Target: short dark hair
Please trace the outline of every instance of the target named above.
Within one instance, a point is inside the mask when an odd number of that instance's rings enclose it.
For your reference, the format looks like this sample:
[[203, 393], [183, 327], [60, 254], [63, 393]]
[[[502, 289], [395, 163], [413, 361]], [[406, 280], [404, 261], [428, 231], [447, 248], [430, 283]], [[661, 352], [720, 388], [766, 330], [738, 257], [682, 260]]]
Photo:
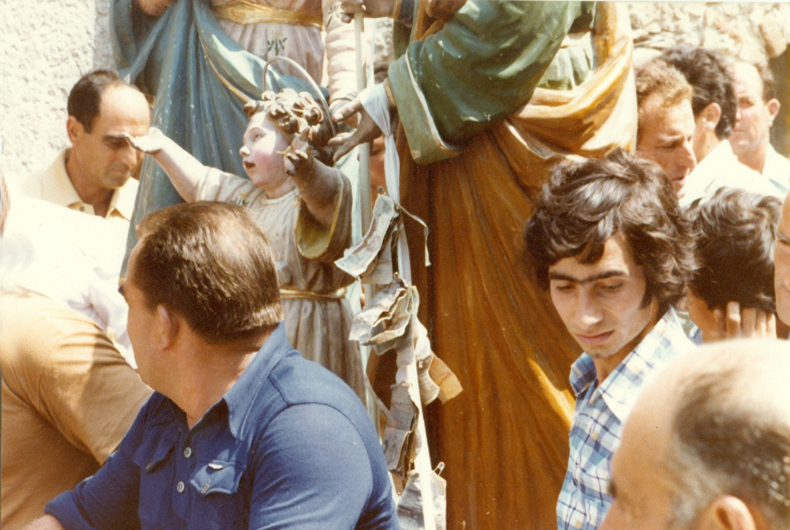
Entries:
[[722, 113], [716, 128], [716, 134], [719, 139], [725, 139], [729, 137], [735, 122], [737, 110], [737, 100], [734, 93], [733, 84], [726, 58], [722, 52], [697, 46], [685, 45], [679, 45], [665, 51], [661, 56], [681, 72], [693, 88], [692, 107], [695, 118], [711, 103], [715, 103], [720, 106]]
[[[732, 495], [759, 510], [767, 518], [769, 529], [786, 529], [790, 520], [790, 499], [788, 493], [790, 478], [790, 424], [784, 414], [777, 414], [764, 410], [757, 410], [749, 403], [733, 402], [731, 396], [739, 394], [744, 385], [744, 360], [735, 364], [728, 359], [724, 367], [714, 367], [707, 373], [695, 373], [686, 379], [680, 389], [678, 407], [672, 422], [669, 454], [666, 458], [667, 468], [675, 483], [673, 521], [678, 527], [685, 527], [693, 521], [694, 517], [720, 495]], [[745, 362], [760, 362], [759, 358]], [[760, 354], [759, 350], [749, 354]]]
[[164, 304], [182, 316], [193, 330], [210, 343], [224, 343], [254, 338], [275, 328], [283, 317], [273, 250], [265, 234], [242, 207], [225, 203], [200, 201], [175, 205], [153, 212], [144, 218], [138, 230], [139, 239], [131, 279], [142, 292], [149, 309]]
[[720, 188], [709, 200], [698, 199], [684, 212], [690, 227], [690, 246], [693, 250], [698, 265], [689, 283], [689, 288], [693, 294], [705, 301], [709, 309], [722, 308], [730, 301], [736, 301], [743, 307], [753, 307], [771, 313], [775, 312], [774, 270], [773, 247], [781, 210], [781, 201], [775, 197], [760, 195], [739, 189]]
[[99, 116], [102, 96], [105, 90], [112, 86], [132, 86], [122, 80], [116, 72], [109, 70], [99, 69], [82, 76], [72, 88], [69, 95], [67, 103], [68, 115], [74, 117], [82, 126], [90, 134], [95, 117]]
[[638, 130], [642, 130], [644, 126], [644, 103], [654, 94], [658, 94], [661, 98], [662, 108], [669, 108], [678, 105], [685, 100], [692, 101], [693, 89], [681, 72], [659, 55], [635, 69], [635, 78], [638, 113]]
[[544, 186], [525, 230], [526, 260], [539, 285], [546, 290], [549, 286], [548, 268], [564, 258], [575, 257], [582, 263], [595, 264], [603, 255], [605, 243], [617, 234], [622, 234], [629, 243], [636, 264], [643, 268], [647, 285], [643, 302], [646, 306], [655, 296], [663, 313], [685, 295], [686, 283], [693, 269], [692, 255], [686, 245], [687, 229], [685, 221], [680, 213], [676, 195], [660, 167], [618, 148], [603, 159], [591, 159], [563, 164], [556, 168], [549, 182]]

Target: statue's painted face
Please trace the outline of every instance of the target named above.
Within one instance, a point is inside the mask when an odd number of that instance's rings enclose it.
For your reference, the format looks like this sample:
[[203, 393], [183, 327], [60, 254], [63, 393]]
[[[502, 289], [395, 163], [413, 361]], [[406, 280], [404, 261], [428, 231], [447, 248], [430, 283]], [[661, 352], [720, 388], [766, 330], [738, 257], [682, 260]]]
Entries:
[[283, 195], [293, 188], [285, 171], [283, 153], [289, 144], [287, 137], [267, 118], [265, 112], [258, 112], [251, 117], [243, 138], [243, 144], [239, 152], [248, 176], [255, 185], [265, 190], [270, 198], [276, 198]]

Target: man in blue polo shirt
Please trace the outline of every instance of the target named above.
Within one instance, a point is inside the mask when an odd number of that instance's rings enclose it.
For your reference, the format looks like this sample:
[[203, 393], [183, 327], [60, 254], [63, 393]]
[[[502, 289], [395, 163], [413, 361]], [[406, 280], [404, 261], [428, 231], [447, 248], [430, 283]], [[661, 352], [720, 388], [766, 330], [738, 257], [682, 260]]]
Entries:
[[618, 150], [601, 160], [586, 160], [559, 167], [543, 189], [525, 233], [529, 263], [539, 284], [550, 291], [551, 299], [567, 329], [584, 351], [571, 367], [570, 382], [577, 399], [571, 427], [569, 464], [557, 505], [558, 529], [595, 530], [601, 523], [611, 502], [607, 489], [610, 476], [610, 462], [620, 440], [622, 426], [644, 384], [681, 352], [692, 347], [672, 307], [683, 297], [692, 262], [675, 194], [659, 166]]
[[379, 442], [363, 406], [350, 388], [317, 364], [305, 360], [289, 346], [285, 337], [276, 271], [271, 248], [264, 234], [241, 208], [227, 204], [200, 202], [169, 207], [151, 214], [142, 222], [122, 291], [129, 306], [128, 330], [141, 376], [156, 392], [143, 408], [118, 450], [93, 477], [49, 502], [45, 515], [29, 528], [104, 529], [228, 529], [267, 528], [310, 529], [399, 529], [386, 466]]

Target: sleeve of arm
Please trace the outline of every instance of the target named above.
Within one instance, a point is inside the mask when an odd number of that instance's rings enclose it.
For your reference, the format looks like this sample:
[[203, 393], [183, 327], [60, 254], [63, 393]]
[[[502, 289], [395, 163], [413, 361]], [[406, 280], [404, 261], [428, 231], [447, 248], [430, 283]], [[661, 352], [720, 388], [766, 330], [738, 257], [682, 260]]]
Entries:
[[340, 185], [331, 222], [328, 226], [318, 221], [310, 212], [304, 203], [300, 207], [296, 225], [296, 239], [298, 250], [305, 258], [330, 263], [341, 256], [344, 250], [352, 243], [352, 223], [353, 200], [350, 183], [345, 175], [341, 171], [332, 169], [336, 172]]
[[389, 82], [412, 154], [418, 163], [427, 163], [452, 156], [472, 137], [501, 120], [527, 102], [581, 9], [579, 2], [539, 2], [469, 0], [440, 31], [410, 45], [405, 54], [392, 64], [389, 70]]
[[[116, 449], [151, 392], [124, 359], [101, 329], [87, 317], [65, 310], [57, 325], [44, 322], [37, 329], [52, 339], [49, 350], [36, 358], [41, 360], [36, 407], [72, 445], [92, 454], [100, 464]], [[47, 343], [43, 341], [37, 343], [43, 346]]]
[[198, 179], [195, 191], [195, 200], [231, 202], [247, 206], [266, 197], [262, 189], [258, 188], [249, 180], [230, 173], [223, 172], [216, 168], [208, 168], [202, 177]]
[[353, 23], [345, 24], [340, 19], [341, 10], [339, 0], [322, 0], [324, 16], [325, 38], [325, 52], [327, 64], [328, 84], [330, 95], [330, 105], [337, 101], [350, 101], [357, 90], [356, 79], [356, 71], [355, 32]]
[[66, 530], [135, 530], [141, 528], [137, 513], [139, 501], [139, 470], [134, 463], [133, 457], [142, 440], [148, 411], [153, 407], [151, 401], [143, 408], [117, 451], [110, 456], [104, 465], [94, 476], [84, 480], [72, 490], [60, 494], [46, 505], [45, 512], [57, 519]]
[[254, 464], [254, 480], [250, 516], [250, 529], [324, 530], [330, 528], [334, 530], [351, 530], [355, 528], [373, 490], [373, 479], [370, 460], [361, 437], [351, 422], [334, 408], [319, 404], [305, 404], [291, 407], [280, 413], [269, 425], [260, 441]]

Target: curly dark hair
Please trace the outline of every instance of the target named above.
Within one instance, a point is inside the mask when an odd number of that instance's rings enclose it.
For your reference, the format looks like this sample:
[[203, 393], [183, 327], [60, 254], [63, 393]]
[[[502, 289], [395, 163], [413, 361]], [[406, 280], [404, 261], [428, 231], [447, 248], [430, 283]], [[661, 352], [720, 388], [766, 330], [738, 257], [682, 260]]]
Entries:
[[260, 100], [249, 101], [243, 108], [246, 115], [250, 118], [259, 112], [265, 112], [267, 118], [282, 132], [289, 138], [293, 138], [307, 129], [307, 141], [313, 150], [312, 155], [326, 165], [333, 166], [332, 150], [326, 145], [332, 136], [330, 123], [319, 105], [308, 92], [297, 92], [290, 88], [285, 88], [279, 92], [267, 91], [261, 94]]
[[640, 158], [621, 149], [617, 149], [602, 159], [590, 159], [562, 164], [556, 168], [549, 182], [544, 185], [535, 209], [527, 224], [524, 235], [526, 246], [525, 261], [543, 290], [549, 287], [549, 268], [563, 258], [576, 257], [581, 263], [594, 264], [603, 256], [605, 243], [617, 234], [623, 234], [630, 246], [636, 264], [643, 268], [647, 286], [642, 306], [648, 305], [656, 297], [662, 314], [685, 295], [687, 282], [694, 268], [693, 256], [687, 246], [687, 224], [680, 212], [676, 196], [658, 164]]
[[682, 73], [693, 88], [692, 107], [695, 118], [711, 103], [715, 103], [720, 106], [722, 113], [716, 128], [716, 134], [719, 139], [725, 139], [729, 137], [735, 122], [737, 110], [737, 100], [734, 93], [733, 84], [727, 60], [723, 52], [697, 46], [685, 45], [679, 45], [665, 51], [661, 56]]
[[709, 309], [726, 306], [729, 301], [736, 301], [743, 307], [752, 307], [768, 312], [775, 312], [774, 270], [773, 247], [781, 211], [781, 201], [775, 197], [760, 195], [739, 189], [721, 188], [708, 200], [697, 200], [684, 212], [690, 226], [690, 240], [689, 247], [693, 249], [698, 267], [692, 276], [689, 287], [693, 294], [705, 301]]

